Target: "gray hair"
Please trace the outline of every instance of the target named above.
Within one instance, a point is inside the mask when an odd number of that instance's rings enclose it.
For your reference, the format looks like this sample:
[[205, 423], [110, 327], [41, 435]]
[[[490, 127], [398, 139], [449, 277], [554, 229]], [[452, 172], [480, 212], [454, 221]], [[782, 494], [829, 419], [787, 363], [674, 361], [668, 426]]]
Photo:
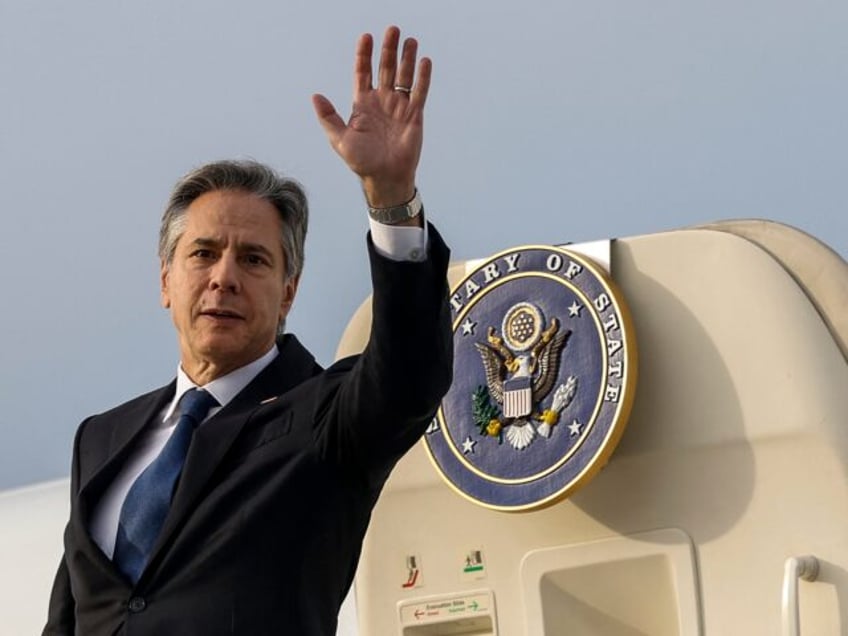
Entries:
[[183, 176], [174, 187], [161, 221], [159, 240], [159, 256], [162, 262], [170, 264], [174, 256], [178, 240], [185, 231], [186, 221], [185, 213], [191, 203], [204, 194], [215, 191], [228, 190], [245, 191], [271, 203], [278, 211], [282, 222], [281, 239], [285, 269], [285, 282], [300, 277], [304, 262], [304, 245], [308, 222], [308, 202], [303, 188], [296, 180], [282, 176], [266, 165], [252, 160], [223, 160], [204, 165]]

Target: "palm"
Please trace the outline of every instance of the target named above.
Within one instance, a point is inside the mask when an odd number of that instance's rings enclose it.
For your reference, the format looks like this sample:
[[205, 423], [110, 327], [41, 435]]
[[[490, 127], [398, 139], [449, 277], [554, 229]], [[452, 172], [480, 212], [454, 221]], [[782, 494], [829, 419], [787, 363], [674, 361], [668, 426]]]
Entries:
[[355, 173], [364, 178], [382, 174], [388, 177], [402, 178], [404, 171], [414, 170], [419, 158], [422, 142], [422, 130], [421, 111], [410, 107], [410, 100], [402, 93], [381, 88], [361, 96], [354, 104], [348, 124], [336, 140], [334, 146], [336, 150]]

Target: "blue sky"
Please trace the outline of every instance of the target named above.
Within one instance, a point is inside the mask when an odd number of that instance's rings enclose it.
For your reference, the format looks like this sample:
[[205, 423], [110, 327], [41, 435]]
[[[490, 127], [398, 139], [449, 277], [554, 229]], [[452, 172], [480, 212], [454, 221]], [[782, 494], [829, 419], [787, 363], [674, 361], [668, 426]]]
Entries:
[[177, 367], [176, 343], [167, 313], [159, 307], [156, 237], [162, 206], [174, 181], [187, 170], [207, 160], [236, 156], [263, 160], [303, 181], [311, 196], [312, 216], [304, 278], [288, 325], [321, 360], [329, 363], [347, 319], [369, 292], [363, 237], [367, 226], [359, 185], [329, 148], [311, 110], [310, 93], [323, 91], [346, 113], [353, 48], [358, 33], [396, 23], [421, 40], [421, 50], [435, 61], [419, 184], [429, 215], [452, 245], [455, 259], [476, 258], [521, 243], [579, 241], [647, 234], [728, 218], [768, 218], [800, 227], [848, 256], [846, 153], [848, 149], [848, 4], [834, 0], [712, 1], [481, 2], [477, 1], [319, 3], [302, 1], [77, 2], [0, 0], [0, 205], [6, 230], [0, 234], [0, 274], [5, 300], [0, 325], [4, 336], [0, 379], [0, 489], [67, 475], [73, 432], [84, 417], [169, 381]]

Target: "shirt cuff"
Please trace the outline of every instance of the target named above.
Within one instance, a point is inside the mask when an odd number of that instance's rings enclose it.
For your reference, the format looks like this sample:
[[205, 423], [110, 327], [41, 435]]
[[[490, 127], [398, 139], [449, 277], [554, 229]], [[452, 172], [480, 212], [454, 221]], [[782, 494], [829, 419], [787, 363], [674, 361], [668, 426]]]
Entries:
[[379, 255], [394, 261], [409, 261], [420, 262], [427, 259], [427, 245], [428, 239], [427, 224], [422, 212], [423, 227], [398, 226], [381, 223], [372, 219], [369, 219], [372, 240], [374, 247]]

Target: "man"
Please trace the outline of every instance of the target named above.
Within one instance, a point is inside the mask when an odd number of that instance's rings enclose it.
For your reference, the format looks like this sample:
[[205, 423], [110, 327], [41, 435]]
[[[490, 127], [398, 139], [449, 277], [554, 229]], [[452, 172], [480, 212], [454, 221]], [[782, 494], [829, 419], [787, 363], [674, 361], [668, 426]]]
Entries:
[[45, 634], [132, 635], [288, 634], [302, 636], [335, 634], [338, 609], [350, 586], [373, 504], [395, 462], [421, 435], [451, 379], [451, 343], [445, 283], [448, 252], [435, 230], [424, 226], [415, 181], [431, 67], [426, 57], [416, 66], [417, 42], [407, 38], [398, 57], [399, 30], [390, 26], [384, 37], [375, 87], [371, 82], [372, 37], [361, 36], [355, 56], [353, 114], [346, 124], [325, 97], [313, 96], [313, 105], [332, 146], [360, 178], [373, 220], [369, 244], [374, 288], [372, 332], [365, 352], [322, 370], [292, 335], [279, 336], [297, 291], [306, 229], [306, 201], [300, 186], [253, 162], [221, 162], [200, 168], [177, 184], [163, 218], [160, 240], [162, 304], [170, 310], [181, 350], [178, 377], [167, 386], [82, 422], [75, 438], [71, 484], [71, 517], [64, 536], [65, 550], [53, 588]]

